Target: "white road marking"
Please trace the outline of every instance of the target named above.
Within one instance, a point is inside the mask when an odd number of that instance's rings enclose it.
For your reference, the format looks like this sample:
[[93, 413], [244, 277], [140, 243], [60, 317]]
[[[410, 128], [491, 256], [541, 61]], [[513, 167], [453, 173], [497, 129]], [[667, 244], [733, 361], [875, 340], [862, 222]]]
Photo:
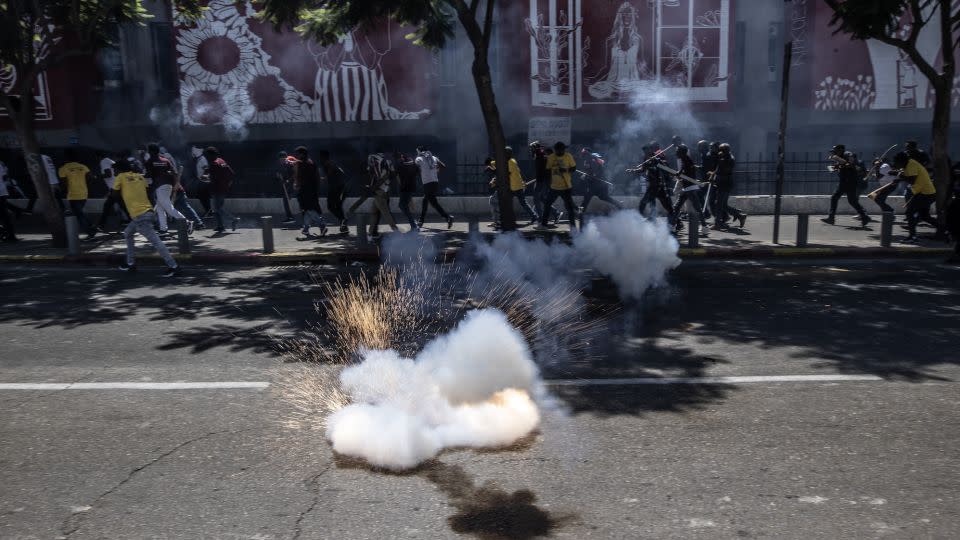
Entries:
[[212, 389], [263, 389], [269, 387], [270, 382], [179, 382], [169, 383], [147, 382], [90, 382], [88, 383], [0, 383], [0, 390], [189, 390]]
[[882, 377], [871, 375], [776, 375], [774, 376], [736, 376], [680, 377], [617, 378], [601, 379], [562, 379], [545, 381], [546, 386], [591, 386], [614, 385], [664, 385], [687, 384], [739, 384], [762, 383], [803, 382], [835, 382], [868, 381], [874, 382], [885, 381]]

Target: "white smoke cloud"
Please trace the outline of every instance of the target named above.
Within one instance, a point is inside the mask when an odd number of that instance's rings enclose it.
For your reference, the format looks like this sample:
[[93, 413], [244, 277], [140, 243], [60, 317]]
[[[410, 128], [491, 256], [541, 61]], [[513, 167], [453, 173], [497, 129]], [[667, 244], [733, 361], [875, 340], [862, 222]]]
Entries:
[[618, 287], [622, 299], [639, 300], [648, 289], [663, 285], [668, 271], [678, 266], [681, 261], [678, 256], [679, 242], [670, 232], [665, 219], [648, 220], [634, 210], [623, 210], [607, 216], [590, 219], [579, 235], [575, 236], [573, 241], [574, 249], [582, 260], [587, 261], [593, 269], [609, 277]]
[[375, 466], [396, 470], [412, 468], [450, 447], [496, 447], [508, 445], [528, 434], [539, 424], [539, 412], [529, 393], [538, 387], [538, 370], [522, 337], [500, 311], [488, 309], [472, 312], [449, 334], [433, 341], [414, 359], [403, 358], [394, 351], [365, 351], [362, 363], [343, 370], [340, 377], [341, 388], [353, 402], [327, 418], [327, 436], [336, 452], [365, 460]]

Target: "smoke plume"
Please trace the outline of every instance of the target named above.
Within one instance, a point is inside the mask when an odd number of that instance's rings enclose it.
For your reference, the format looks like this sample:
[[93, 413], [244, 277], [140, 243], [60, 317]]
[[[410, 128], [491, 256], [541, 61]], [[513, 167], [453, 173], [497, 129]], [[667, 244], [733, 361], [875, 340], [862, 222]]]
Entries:
[[538, 372], [524, 339], [501, 312], [489, 309], [470, 312], [452, 332], [429, 343], [415, 359], [403, 358], [394, 351], [366, 351], [360, 364], [342, 370], [340, 386], [353, 402], [330, 416], [327, 421], [327, 436], [336, 452], [365, 460], [375, 466], [396, 470], [412, 468], [449, 447], [496, 447], [508, 445], [530, 433], [539, 424], [539, 412], [528, 392], [538, 384]]

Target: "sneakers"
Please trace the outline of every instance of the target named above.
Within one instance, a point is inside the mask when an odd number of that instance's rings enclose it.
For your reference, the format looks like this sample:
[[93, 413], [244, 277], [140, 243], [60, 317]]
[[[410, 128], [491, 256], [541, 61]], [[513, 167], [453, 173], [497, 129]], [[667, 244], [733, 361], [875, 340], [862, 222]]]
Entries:
[[291, 224], [296, 222], [296, 220], [292, 217], [288, 217], [281, 223], [286, 224]]
[[740, 223], [739, 226], [741, 229], [745, 227], [746, 220], [748, 216], [745, 214], [740, 214], [742, 215], [738, 218]]
[[340, 222], [339, 229], [340, 233], [348, 233], [349, 231], [349, 227], [347, 223], [347, 220], [343, 220]]
[[709, 229], [706, 225], [702, 225], [700, 228], [700, 235], [703, 236], [709, 236]]
[[232, 230], [235, 231], [237, 230], [238, 225], [240, 221], [240, 218], [238, 217], [234, 217], [232, 223]]
[[449, 215], [447, 219], [447, 228], [448, 230], [452, 228], [454, 221], [454, 217], [451, 215]]
[[181, 268], [178, 266], [174, 267], [168, 267], [161, 276], [168, 278], [179, 276], [181, 272]]
[[328, 231], [328, 229], [325, 225], [321, 225], [320, 228], [320, 235], [321, 237], [326, 235]]
[[119, 270], [127, 272], [136, 272], [138, 267], [134, 264], [132, 264], [122, 263], [118, 268]]
[[863, 227], [865, 227], [870, 223], [873, 221], [868, 215], [865, 214], [860, 217], [861, 221]]
[[821, 218], [821, 221], [825, 223], [830, 225], [834, 225], [835, 224], [835, 220], [833, 216], [829, 216], [825, 218]]
[[188, 219], [187, 224], [187, 231], [188, 235], [189, 235], [193, 234], [195, 226], [194, 221], [189, 221]]
[[423, 228], [424, 224], [424, 222], [425, 221], [421, 220], [417, 222], [417, 228], [419, 229]]

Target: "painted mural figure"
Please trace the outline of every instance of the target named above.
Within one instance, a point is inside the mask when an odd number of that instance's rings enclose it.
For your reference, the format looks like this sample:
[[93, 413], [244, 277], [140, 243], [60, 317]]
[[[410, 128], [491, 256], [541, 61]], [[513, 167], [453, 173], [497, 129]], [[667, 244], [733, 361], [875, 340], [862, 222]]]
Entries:
[[628, 93], [636, 88], [648, 72], [646, 62], [642, 60], [644, 43], [639, 30], [637, 9], [628, 2], [624, 2], [618, 9], [611, 33], [607, 40], [607, 48], [609, 52], [608, 69], [602, 78], [588, 87], [590, 95], [598, 99], [607, 99], [613, 96]]
[[405, 112], [389, 105], [387, 84], [380, 63], [389, 50], [382, 52], [376, 50], [370, 45], [372, 57], [367, 60], [359, 49], [354, 31], [341, 37], [339, 47], [325, 48], [314, 55], [319, 68], [315, 80], [314, 121], [325, 122], [416, 119], [429, 114], [428, 108], [415, 112]]

